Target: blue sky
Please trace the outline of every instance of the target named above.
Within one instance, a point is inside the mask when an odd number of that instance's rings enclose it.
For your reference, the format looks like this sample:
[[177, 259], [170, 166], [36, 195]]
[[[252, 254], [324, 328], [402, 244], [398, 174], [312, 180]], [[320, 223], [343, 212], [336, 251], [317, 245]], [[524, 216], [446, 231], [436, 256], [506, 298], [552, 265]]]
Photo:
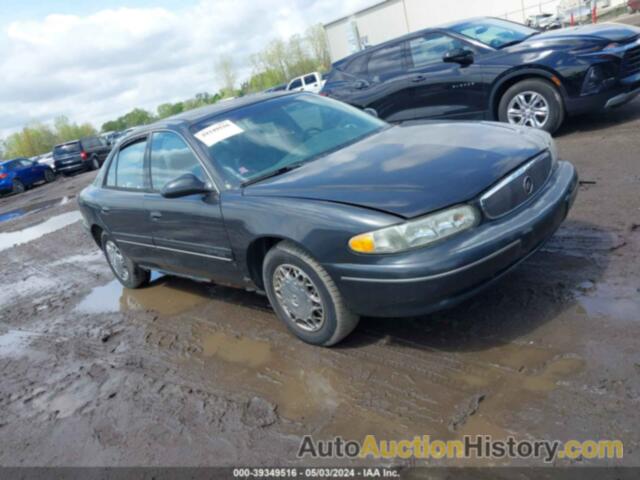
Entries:
[[75, 121], [92, 123], [98, 128], [107, 120], [115, 118], [138, 106], [152, 110], [161, 103], [178, 101], [204, 91], [215, 92], [220, 88], [220, 79], [215, 70], [216, 59], [223, 55], [231, 55], [241, 81], [250, 74], [249, 56], [261, 50], [274, 37], [287, 38], [293, 34], [302, 32], [313, 23], [326, 22], [370, 4], [372, 0], [107, 0], [100, 1], [23, 0], [13, 2], [0, 0], [0, 112], [0, 139], [30, 123], [51, 121], [62, 114]]

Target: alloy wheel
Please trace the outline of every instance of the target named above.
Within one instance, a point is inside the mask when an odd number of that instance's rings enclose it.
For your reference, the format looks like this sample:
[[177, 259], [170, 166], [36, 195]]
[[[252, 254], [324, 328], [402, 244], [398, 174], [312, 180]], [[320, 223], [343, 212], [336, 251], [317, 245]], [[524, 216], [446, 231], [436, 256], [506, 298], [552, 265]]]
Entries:
[[107, 258], [109, 262], [116, 274], [122, 281], [128, 281], [130, 274], [126, 263], [126, 259], [117, 246], [112, 240], [108, 240], [105, 245], [105, 249]]
[[289, 264], [282, 264], [277, 267], [273, 274], [273, 287], [278, 303], [293, 323], [301, 329], [308, 332], [318, 332], [325, 323], [325, 310], [317, 287], [308, 275], [299, 267]]
[[545, 97], [539, 93], [534, 91], [527, 91], [517, 94], [509, 103], [507, 109], [507, 117], [510, 124], [522, 125], [537, 128], [543, 128], [548, 121], [550, 116], [550, 110], [549, 105]]

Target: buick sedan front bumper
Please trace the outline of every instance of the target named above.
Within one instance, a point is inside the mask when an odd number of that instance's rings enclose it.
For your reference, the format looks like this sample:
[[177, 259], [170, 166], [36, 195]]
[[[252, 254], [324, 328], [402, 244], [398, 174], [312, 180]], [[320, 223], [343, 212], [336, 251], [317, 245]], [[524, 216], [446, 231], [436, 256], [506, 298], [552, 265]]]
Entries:
[[331, 264], [325, 265], [341, 292], [348, 306], [356, 313], [364, 316], [385, 317], [400, 317], [424, 314], [452, 306], [479, 292], [533, 253], [551, 237], [566, 217], [577, 193], [578, 177], [573, 165], [567, 162], [559, 162], [545, 186], [531, 202], [514, 212], [496, 220], [486, 220], [478, 226], [441, 243], [399, 254], [378, 256], [374, 261], [367, 259], [369, 263]]

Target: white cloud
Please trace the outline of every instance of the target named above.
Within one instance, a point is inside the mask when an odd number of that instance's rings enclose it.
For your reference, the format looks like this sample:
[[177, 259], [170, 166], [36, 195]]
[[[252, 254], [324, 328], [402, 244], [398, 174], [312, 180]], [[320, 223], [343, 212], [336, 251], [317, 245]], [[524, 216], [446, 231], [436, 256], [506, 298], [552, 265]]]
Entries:
[[44, 18], [10, 23], [0, 35], [0, 130], [0, 136], [5, 136], [32, 121], [50, 121], [62, 113], [77, 121], [89, 121], [98, 127], [105, 121], [121, 115], [135, 107], [154, 109], [159, 103], [187, 98], [201, 91], [216, 92], [219, 88], [214, 69], [216, 57], [223, 52], [232, 55], [241, 77], [248, 75], [248, 57], [276, 37], [286, 38], [319, 21], [328, 21], [369, 4], [371, 0], [203, 0], [196, 4], [178, 11], [171, 11], [164, 8], [123, 8], [102, 10], [85, 16], [52, 14]]

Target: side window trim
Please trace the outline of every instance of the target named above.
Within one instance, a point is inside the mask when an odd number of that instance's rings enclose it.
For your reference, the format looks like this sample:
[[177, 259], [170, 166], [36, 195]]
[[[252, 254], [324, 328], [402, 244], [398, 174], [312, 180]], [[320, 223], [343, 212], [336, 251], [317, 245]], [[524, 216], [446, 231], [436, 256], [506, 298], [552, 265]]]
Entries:
[[[149, 184], [150, 186], [147, 175], [147, 170], [149, 143], [150, 134], [148, 132], [144, 134], [131, 139], [119, 146], [118, 150], [113, 155], [107, 167], [107, 169], [103, 178], [102, 188], [119, 191], [124, 191], [136, 193], [150, 193]], [[127, 188], [107, 185], [109, 174], [111, 168], [117, 168], [118, 160], [121, 150], [141, 141], [145, 141], [145, 152], [143, 162], [143, 173], [144, 189]]]
[[217, 193], [221, 193], [213, 177], [202, 158], [183, 134], [177, 131], [168, 129], [157, 129], [149, 132], [147, 140], [147, 156], [145, 159], [146, 165], [145, 170], [145, 174], [147, 174], [148, 184], [150, 192], [154, 193], [158, 193], [158, 191], [152, 189], [150, 159], [151, 151], [152, 137], [154, 133], [169, 133], [174, 134], [185, 143], [200, 164], [205, 174], [209, 180], [209, 184], [215, 189]]

